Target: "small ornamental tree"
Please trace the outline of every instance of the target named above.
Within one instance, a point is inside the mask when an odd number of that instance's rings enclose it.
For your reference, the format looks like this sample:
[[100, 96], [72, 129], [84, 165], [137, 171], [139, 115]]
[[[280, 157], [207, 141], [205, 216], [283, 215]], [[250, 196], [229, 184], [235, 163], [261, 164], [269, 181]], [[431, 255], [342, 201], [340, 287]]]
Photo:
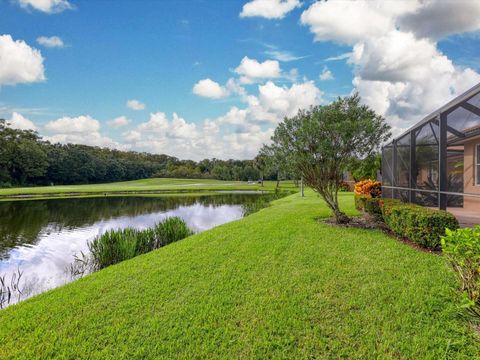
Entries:
[[340, 98], [328, 105], [312, 107], [308, 110], [300, 110], [296, 116], [284, 119], [275, 130], [270, 148], [278, 157], [283, 159], [297, 171], [304, 179], [305, 183], [321, 196], [332, 211], [337, 223], [346, 223], [350, 221], [349, 217], [340, 210], [338, 202], [338, 192], [341, 186], [344, 172], [349, 168], [351, 159], [365, 158], [379, 149], [379, 145], [390, 137], [390, 127], [382, 116], [377, 114], [367, 106], [360, 103], [360, 98], [357, 93], [349, 97]]

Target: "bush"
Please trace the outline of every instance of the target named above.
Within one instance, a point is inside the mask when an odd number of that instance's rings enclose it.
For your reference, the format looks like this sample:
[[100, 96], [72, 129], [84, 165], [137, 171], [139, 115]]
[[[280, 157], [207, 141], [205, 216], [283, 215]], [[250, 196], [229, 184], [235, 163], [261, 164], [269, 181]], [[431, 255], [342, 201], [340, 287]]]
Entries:
[[383, 216], [381, 207], [383, 203], [383, 199], [381, 198], [366, 198], [364, 202], [364, 211], [368, 213], [370, 215], [377, 221], [383, 221]]
[[169, 244], [185, 238], [189, 236], [193, 233], [190, 228], [186, 225], [185, 221], [179, 217], [170, 217], [157, 224], [152, 231], [155, 239], [154, 248], [158, 248]]
[[461, 282], [461, 290], [464, 295], [465, 306], [476, 319], [480, 321], [480, 224], [473, 228], [457, 229], [455, 232], [447, 228], [446, 235], [442, 237], [441, 242], [442, 251], [446, 255], [457, 274]]
[[178, 217], [167, 218], [156, 225], [153, 229], [139, 230], [129, 228], [109, 231], [97, 237], [88, 245], [92, 256], [94, 270], [98, 270], [148, 252], [189, 236], [193, 233], [182, 219]]
[[453, 215], [445, 211], [429, 209], [418, 205], [402, 203], [400, 200], [390, 199], [384, 199], [380, 202], [383, 218], [387, 226], [397, 235], [408, 238], [413, 241], [422, 246], [433, 249], [437, 249], [440, 245], [441, 237], [445, 235], [445, 228], [454, 230], [458, 228], [458, 222]]
[[356, 194], [355, 192], [354, 196], [355, 208], [360, 211], [365, 211], [365, 205], [366, 201], [369, 197], [366, 195]]
[[357, 182], [354, 186], [354, 190], [355, 194], [360, 195], [365, 195], [370, 197], [375, 198], [381, 197], [381, 182], [369, 179], [365, 180], [364, 180]]
[[381, 211], [378, 200], [381, 196], [381, 182], [368, 179], [357, 182], [354, 186], [354, 194], [355, 206], [357, 210], [366, 212], [373, 216], [377, 220], [382, 220], [382, 216]]
[[137, 245], [137, 239], [140, 232], [134, 229], [128, 228], [125, 229], [108, 231], [94, 239], [89, 245], [89, 249], [92, 255], [95, 269], [98, 270], [125, 260], [132, 258], [137, 255], [136, 249]]

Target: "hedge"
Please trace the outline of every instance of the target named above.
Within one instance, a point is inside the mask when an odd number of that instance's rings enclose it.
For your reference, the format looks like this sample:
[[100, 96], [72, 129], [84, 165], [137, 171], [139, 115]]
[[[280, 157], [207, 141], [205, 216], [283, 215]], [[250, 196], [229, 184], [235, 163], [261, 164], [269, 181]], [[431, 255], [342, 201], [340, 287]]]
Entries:
[[381, 208], [381, 204], [383, 200], [382, 198], [373, 198], [367, 195], [361, 195], [355, 194], [354, 198], [355, 202], [355, 206], [357, 210], [365, 212], [369, 214], [377, 221], [382, 221], [383, 217]]
[[457, 219], [451, 214], [445, 211], [430, 209], [417, 205], [404, 203], [399, 200], [391, 199], [383, 199], [380, 203], [383, 218], [388, 228], [397, 235], [407, 238], [422, 246], [434, 249], [438, 249], [440, 246], [441, 237], [445, 235], [445, 229], [456, 230], [459, 226]]

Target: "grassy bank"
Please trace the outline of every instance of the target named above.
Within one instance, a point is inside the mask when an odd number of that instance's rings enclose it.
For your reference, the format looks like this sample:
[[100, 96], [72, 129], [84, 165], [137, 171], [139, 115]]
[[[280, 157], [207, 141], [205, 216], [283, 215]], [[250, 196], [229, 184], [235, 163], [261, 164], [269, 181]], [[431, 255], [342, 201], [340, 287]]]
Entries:
[[[66, 185], [35, 187], [11, 188], [0, 188], [0, 198], [23, 197], [45, 197], [76, 196], [102, 194], [118, 194], [141, 193], [143, 194], [154, 193], [216, 191], [258, 190], [272, 191], [276, 188], [276, 181], [265, 181], [263, 187], [259, 184], [248, 184], [247, 182], [233, 181], [226, 181], [207, 179], [182, 179], [160, 178], [153, 178], [130, 181], [100, 184], [72, 185]], [[280, 184], [281, 190], [290, 190], [296, 188], [292, 181], [282, 181]]]
[[[315, 357], [380, 358], [478, 358], [480, 354], [478, 340], [465, 321], [457, 315], [456, 280], [443, 257], [418, 251], [377, 231], [339, 228], [318, 222], [317, 217], [328, 217], [329, 211], [314, 194], [308, 191], [306, 199], [293, 194], [244, 219], [224, 225], [106, 269], [63, 287], [38, 296], [0, 312], [0, 358], [194, 358], [311, 358]], [[352, 194], [341, 194], [341, 201], [350, 213], [354, 213]]]

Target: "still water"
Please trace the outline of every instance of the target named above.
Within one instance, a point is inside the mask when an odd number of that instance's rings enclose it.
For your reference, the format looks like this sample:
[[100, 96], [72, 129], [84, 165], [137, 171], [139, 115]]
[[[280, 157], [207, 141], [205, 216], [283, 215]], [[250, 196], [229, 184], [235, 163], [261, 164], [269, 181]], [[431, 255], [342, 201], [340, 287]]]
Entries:
[[243, 217], [242, 205], [253, 201], [261, 195], [257, 194], [223, 194], [219, 195], [199, 196], [142, 197], [136, 196], [60, 199], [0, 202], [0, 275], [6, 283], [11, 284], [13, 275], [20, 271], [22, 275], [19, 285], [22, 291], [21, 300], [73, 280], [68, 267], [74, 260], [74, 256], [83, 252], [88, 254], [88, 242], [108, 230], [129, 227], [144, 229], [152, 226], [166, 217], [178, 216], [184, 219], [192, 230], [200, 232], [221, 224]]

